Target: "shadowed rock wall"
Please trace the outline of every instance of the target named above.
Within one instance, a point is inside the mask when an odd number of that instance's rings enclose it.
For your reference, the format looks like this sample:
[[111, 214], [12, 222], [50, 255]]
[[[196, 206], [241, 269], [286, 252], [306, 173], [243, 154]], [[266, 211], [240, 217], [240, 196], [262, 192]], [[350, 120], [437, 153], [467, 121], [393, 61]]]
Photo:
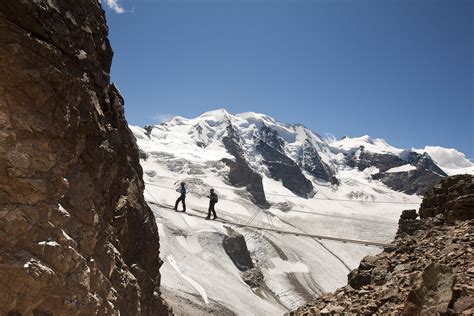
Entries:
[[96, 314], [151, 315], [168, 314], [168, 310], [161, 300], [159, 291], [160, 279], [159, 239], [154, 217], [143, 198], [142, 170], [139, 163], [137, 146], [124, 118], [123, 99], [116, 87], [110, 84], [109, 73], [113, 54], [107, 36], [108, 32], [103, 11], [98, 1], [90, 0], [61, 1], [57, 0], [20, 1], [0, 0], [0, 314], [9, 313], [52, 315], [85, 315]]

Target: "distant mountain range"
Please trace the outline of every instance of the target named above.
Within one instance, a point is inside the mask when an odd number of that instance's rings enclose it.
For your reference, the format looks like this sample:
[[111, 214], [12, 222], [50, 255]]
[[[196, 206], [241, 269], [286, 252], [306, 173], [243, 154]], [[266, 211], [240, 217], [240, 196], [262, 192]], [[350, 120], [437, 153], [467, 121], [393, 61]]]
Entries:
[[[461, 153], [455, 150], [438, 147], [427, 147], [423, 150], [414, 149], [404, 150], [393, 147], [384, 140], [367, 136], [356, 138], [345, 137], [340, 140], [325, 138], [302, 125], [281, 123], [266, 115], [251, 112], [232, 115], [222, 108], [205, 113], [195, 119], [188, 119], [177, 116], [168, 121], [158, 125], [151, 125], [143, 128], [131, 127], [136, 137], [140, 139], [146, 138], [157, 146], [166, 145], [166, 149], [174, 148], [173, 154], [184, 159], [190, 155], [206, 160], [221, 160], [230, 169], [225, 176], [231, 184], [237, 187], [246, 187], [253, 198], [255, 203], [264, 207], [268, 206], [262, 181], [263, 176], [276, 180], [297, 196], [308, 198], [315, 194], [313, 181], [328, 182], [336, 187], [339, 183], [339, 171], [350, 168], [369, 173], [371, 178], [379, 181], [394, 190], [412, 194], [422, 194], [432, 185], [447, 175], [462, 173], [474, 173], [474, 165]], [[145, 156], [147, 151], [141, 148]]]

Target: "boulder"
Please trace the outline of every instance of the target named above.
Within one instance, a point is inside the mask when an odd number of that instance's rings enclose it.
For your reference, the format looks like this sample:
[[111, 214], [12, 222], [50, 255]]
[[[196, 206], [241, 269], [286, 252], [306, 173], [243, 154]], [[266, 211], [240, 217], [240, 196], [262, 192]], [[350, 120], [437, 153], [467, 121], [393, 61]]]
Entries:
[[410, 209], [412, 210], [406, 210], [402, 211], [402, 213], [400, 217], [402, 219], [409, 219], [413, 220], [417, 218], [418, 216], [418, 215], [415, 209]]
[[246, 244], [245, 239], [242, 235], [232, 229], [228, 228], [228, 235], [224, 237], [223, 242], [223, 247], [226, 253], [238, 269], [242, 271], [245, 271], [254, 267], [251, 257]]

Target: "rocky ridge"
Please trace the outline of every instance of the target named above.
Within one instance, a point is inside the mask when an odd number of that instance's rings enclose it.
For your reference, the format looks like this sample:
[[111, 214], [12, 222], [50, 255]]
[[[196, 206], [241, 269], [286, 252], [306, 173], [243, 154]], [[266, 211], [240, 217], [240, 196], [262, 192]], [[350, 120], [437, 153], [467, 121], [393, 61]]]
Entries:
[[368, 256], [363, 259], [359, 266], [348, 275], [348, 285], [337, 290], [333, 293], [325, 294], [316, 300], [290, 313], [290, 315], [312, 315], [341, 313], [421, 315], [434, 314], [450, 315], [461, 314], [472, 315], [474, 311], [474, 182], [474, 175], [460, 175], [446, 178], [428, 192], [419, 211], [422, 219], [417, 219], [418, 215], [415, 210], [404, 211], [400, 219], [398, 233], [393, 245], [386, 247], [382, 253], [376, 256]]
[[272, 178], [282, 182], [282, 185], [290, 190], [295, 194], [302, 197], [310, 197], [314, 195], [312, 182], [305, 177], [300, 168], [292, 159], [285, 154], [284, 148], [284, 141], [278, 134], [278, 132], [264, 125], [260, 128], [258, 138], [256, 144], [256, 150], [262, 154], [264, 164], [268, 167], [270, 175]]
[[229, 168], [228, 180], [234, 187], [246, 187], [247, 190], [252, 197], [254, 203], [263, 208], [267, 208], [270, 206], [266, 199], [262, 181], [262, 176], [257, 173], [253, 170], [249, 166], [244, 153], [241, 147], [241, 137], [229, 121], [227, 128], [227, 134], [222, 139], [225, 148], [235, 159], [235, 161], [230, 159], [224, 158], [222, 160]]
[[[419, 154], [415, 152], [405, 152], [399, 156], [391, 154], [369, 153], [362, 146], [357, 152], [351, 151], [346, 154], [346, 161], [349, 166], [358, 168], [361, 171], [371, 167], [376, 167], [379, 171], [372, 175], [372, 179], [381, 181], [394, 190], [404, 192], [408, 194], [424, 194], [430, 188], [437, 183], [443, 178], [448, 175], [440, 168], [436, 164], [428, 154]], [[386, 172], [393, 168], [399, 167], [405, 165], [414, 166], [413, 170], [398, 172]]]
[[[319, 185], [333, 186], [336, 190], [344, 180], [348, 170], [360, 171], [359, 175], [380, 183], [395, 191], [403, 192], [410, 195], [416, 194], [421, 195], [447, 175], [437, 164], [429, 154], [414, 150], [406, 150], [395, 148], [381, 139], [373, 139], [368, 136], [357, 138], [344, 138], [338, 140], [322, 137], [300, 124], [285, 124], [263, 114], [251, 113], [230, 114], [225, 109], [217, 109], [191, 119], [177, 117], [157, 125], [148, 125], [143, 128], [131, 126], [138, 139], [143, 139], [150, 152], [147, 154], [168, 160], [169, 156], [160, 157], [160, 146], [169, 144], [170, 139], [191, 149], [187, 152], [180, 147], [171, 153], [180, 164], [199, 163], [217, 158], [227, 166], [221, 174], [232, 186], [246, 189], [248, 199], [261, 208], [272, 207], [268, 201], [269, 183], [261, 180], [268, 178], [280, 182], [283, 187], [297, 196], [308, 199], [317, 194]], [[205, 153], [216, 153], [211, 157]], [[147, 159], [145, 151], [142, 158]]]
[[165, 315], [170, 312], [160, 297], [160, 278], [159, 237], [154, 217], [143, 198], [142, 171], [134, 138], [127, 125], [124, 115], [124, 101], [118, 90], [110, 81], [110, 68], [113, 54], [107, 37], [108, 29], [100, 2], [95, 0], [59, 1], [18, 1], [0, 0], [0, 280], [0, 315]]

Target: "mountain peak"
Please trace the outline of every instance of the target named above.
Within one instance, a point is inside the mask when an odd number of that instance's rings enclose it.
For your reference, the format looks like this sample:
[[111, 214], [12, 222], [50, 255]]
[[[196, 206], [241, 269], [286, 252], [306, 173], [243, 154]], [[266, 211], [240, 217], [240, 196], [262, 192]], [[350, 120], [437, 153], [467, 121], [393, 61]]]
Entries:
[[386, 153], [396, 155], [400, 155], [403, 151], [403, 150], [392, 146], [387, 143], [384, 139], [380, 138], [372, 138], [368, 135], [364, 135], [364, 136], [352, 138], [347, 136], [337, 141], [332, 143], [335, 147], [344, 150], [359, 149], [357, 148], [363, 147], [367, 151], [375, 153]]
[[199, 116], [199, 118], [210, 117], [219, 118], [223, 118], [231, 116], [231, 115], [226, 109], [222, 108], [219, 108], [217, 109], [205, 112]]

